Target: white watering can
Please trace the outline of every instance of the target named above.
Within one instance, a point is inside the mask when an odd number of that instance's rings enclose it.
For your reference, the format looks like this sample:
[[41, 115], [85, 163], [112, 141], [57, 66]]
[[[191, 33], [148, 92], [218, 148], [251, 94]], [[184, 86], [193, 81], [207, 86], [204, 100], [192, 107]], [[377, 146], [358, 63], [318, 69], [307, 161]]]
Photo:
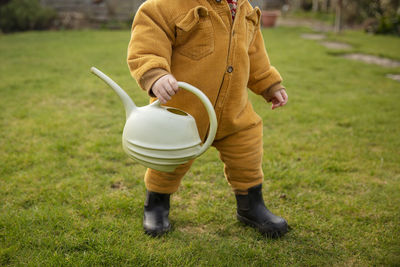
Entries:
[[126, 123], [123, 131], [122, 142], [124, 151], [132, 158], [145, 166], [159, 171], [172, 172], [180, 165], [203, 154], [210, 146], [214, 140], [217, 128], [217, 121], [215, 112], [211, 103], [205, 94], [195, 87], [185, 82], [178, 82], [178, 86], [195, 94], [203, 103], [208, 113], [210, 124], [207, 140], [202, 144], [197, 128], [195, 119], [189, 114], [176, 108], [161, 106], [159, 99], [145, 107], [137, 107], [125, 91], [106, 75], [93, 66], [90, 71], [95, 74], [111, 87], [121, 99], [125, 107], [126, 113]]

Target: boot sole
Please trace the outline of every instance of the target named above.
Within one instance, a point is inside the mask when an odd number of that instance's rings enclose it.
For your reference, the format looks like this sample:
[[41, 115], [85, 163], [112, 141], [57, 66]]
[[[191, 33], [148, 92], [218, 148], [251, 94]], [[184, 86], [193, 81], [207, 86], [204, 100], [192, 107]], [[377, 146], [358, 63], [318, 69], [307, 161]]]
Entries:
[[156, 230], [144, 229], [145, 234], [149, 235], [153, 237], [159, 237], [167, 233], [171, 230], [171, 225], [169, 225], [169, 227], [165, 229], [160, 230]]
[[260, 232], [270, 238], [277, 238], [281, 237], [287, 233], [288, 231], [288, 227], [287, 225], [286, 229], [277, 229], [273, 227], [268, 227], [270, 228], [261, 225], [242, 216], [238, 214], [237, 215], [237, 219], [241, 222], [247, 225], [257, 229]]

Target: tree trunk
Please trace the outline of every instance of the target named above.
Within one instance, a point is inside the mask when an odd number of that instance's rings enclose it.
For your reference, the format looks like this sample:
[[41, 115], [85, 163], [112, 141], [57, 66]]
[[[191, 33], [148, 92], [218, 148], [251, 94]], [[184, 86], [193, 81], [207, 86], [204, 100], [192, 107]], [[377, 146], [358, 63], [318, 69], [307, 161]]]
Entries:
[[326, 13], [328, 12], [328, 8], [329, 0], [323, 0], [321, 8], [321, 11]]
[[312, 11], [314, 12], [318, 12], [319, 6], [319, 0], [313, 0], [312, 5]]
[[335, 32], [338, 33], [341, 31], [342, 27], [342, 20], [343, 4], [343, 0], [337, 0], [336, 10], [335, 25]]
[[302, 2], [301, 0], [291, 0], [292, 6], [293, 6], [293, 10], [299, 10], [301, 8]]
[[329, 3], [330, 1], [329, 11], [333, 13], [336, 11], [337, 1], [338, 0], [330, 0]]

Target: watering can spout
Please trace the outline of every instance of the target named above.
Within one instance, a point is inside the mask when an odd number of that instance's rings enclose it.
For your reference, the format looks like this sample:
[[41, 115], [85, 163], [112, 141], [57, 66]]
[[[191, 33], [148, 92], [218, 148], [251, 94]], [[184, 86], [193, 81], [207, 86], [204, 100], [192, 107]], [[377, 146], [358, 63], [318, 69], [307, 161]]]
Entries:
[[101, 79], [107, 84], [115, 91], [122, 101], [124, 105], [126, 113], [126, 118], [128, 118], [132, 111], [136, 109], [137, 108], [133, 101], [132, 100], [124, 90], [110, 78], [102, 72], [93, 66], [90, 71]]

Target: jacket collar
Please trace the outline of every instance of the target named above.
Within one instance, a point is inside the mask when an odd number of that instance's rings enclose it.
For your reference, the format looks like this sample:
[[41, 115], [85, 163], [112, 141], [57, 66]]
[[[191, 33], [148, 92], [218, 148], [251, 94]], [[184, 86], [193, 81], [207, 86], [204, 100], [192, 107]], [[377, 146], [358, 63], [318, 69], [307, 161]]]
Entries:
[[[239, 7], [244, 3], [248, 1], [253, 1], [251, 0], [237, 0], [237, 6]], [[207, 0], [210, 2], [216, 2], [227, 1], [225, 0], [219, 0], [221, 1], [217, 0]]]

